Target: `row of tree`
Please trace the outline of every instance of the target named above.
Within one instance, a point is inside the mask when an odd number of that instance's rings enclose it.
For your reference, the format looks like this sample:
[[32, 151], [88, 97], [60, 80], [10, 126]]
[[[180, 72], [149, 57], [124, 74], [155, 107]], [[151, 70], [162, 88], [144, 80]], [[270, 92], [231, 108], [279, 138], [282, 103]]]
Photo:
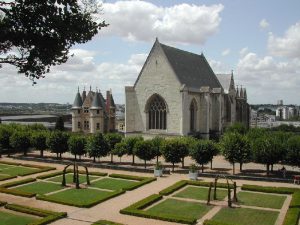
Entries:
[[227, 130], [218, 143], [210, 140], [201, 140], [190, 137], [180, 137], [168, 139], [164, 139], [160, 137], [156, 137], [150, 140], [145, 140], [141, 137], [131, 137], [123, 138], [120, 134], [114, 133], [108, 133], [104, 135], [100, 133], [89, 135], [76, 134], [58, 131], [49, 131], [41, 125], [30, 126], [13, 125], [0, 125], [0, 150], [7, 150], [9, 155], [12, 150], [23, 151], [25, 156], [30, 147], [41, 151], [41, 157], [44, 150], [49, 149], [51, 152], [56, 153], [58, 158], [64, 153], [69, 151], [77, 160], [77, 156], [87, 155], [95, 160], [110, 154], [112, 163], [114, 154], [120, 158], [125, 155], [132, 155], [132, 164], [135, 164], [135, 156], [143, 160], [146, 168], [146, 162], [155, 158], [158, 163], [158, 157], [163, 156], [165, 160], [173, 165], [173, 170], [176, 163], [181, 163], [184, 168], [184, 161], [185, 157], [189, 156], [197, 162], [204, 171], [204, 165], [211, 162], [211, 168], [213, 157], [220, 153], [233, 165], [233, 174], [235, 171], [235, 164], [239, 163], [241, 172], [245, 163], [253, 162], [266, 165], [267, 173], [273, 170], [273, 164], [282, 163], [300, 167], [300, 136], [290, 132], [274, 131], [256, 128], [248, 130], [240, 124], [236, 124]]

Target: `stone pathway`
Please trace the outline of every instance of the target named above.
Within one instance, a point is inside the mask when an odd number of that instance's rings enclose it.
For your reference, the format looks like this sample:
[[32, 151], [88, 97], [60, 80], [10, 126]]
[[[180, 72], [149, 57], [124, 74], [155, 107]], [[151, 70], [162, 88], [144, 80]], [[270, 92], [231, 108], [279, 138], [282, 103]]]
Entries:
[[[33, 207], [57, 211], [63, 211], [68, 213], [68, 217], [51, 223], [53, 225], [88, 225], [98, 220], [103, 219], [109, 220], [130, 225], [148, 225], [152, 224], [159, 225], [172, 225], [179, 224], [164, 221], [149, 219], [138, 217], [120, 214], [119, 211], [124, 208], [152, 194], [156, 194], [161, 190], [179, 181], [180, 180], [187, 179], [187, 175], [174, 174], [166, 176], [160, 178], [156, 181], [131, 191], [128, 191], [124, 194], [87, 209], [69, 206], [43, 201], [37, 200], [34, 198], [27, 198], [0, 193], [0, 200], [18, 204], [27, 205]], [[253, 181], [237, 180], [237, 185], [245, 184], [249, 184], [265, 186], [291, 187], [295, 188], [299, 188], [299, 185], [281, 183], [259, 182]], [[127, 174], [139, 176], [153, 176], [149, 174], [124, 171], [120, 171], [101, 169], [97, 169], [91, 168], [90, 171], [98, 171], [110, 173], [114, 173]], [[216, 206], [200, 220], [198, 224], [200, 225], [204, 220], [212, 217], [220, 210], [221, 206]], [[12, 181], [20, 180], [31, 177], [35, 178], [38, 175], [52, 173], [52, 171], [42, 173], [30, 175], [24, 177], [20, 177], [7, 181], [0, 182], [0, 185]], [[285, 213], [281, 212], [277, 221], [276, 220], [276, 225], [280, 225], [282, 223]], [[49, 166], [49, 164], [45, 163], [26, 161], [27, 164], [41, 165], [45, 165]], [[286, 211], [290, 201], [290, 195], [285, 202], [283, 207]], [[60, 170], [64, 169], [64, 165], [56, 164], [50, 164]], [[15, 160], [8, 158], [4, 158], [3, 161], [26, 162], [19, 160]], [[213, 179], [205, 178], [205, 181], [213, 181]], [[220, 183], [226, 181], [220, 180]]]

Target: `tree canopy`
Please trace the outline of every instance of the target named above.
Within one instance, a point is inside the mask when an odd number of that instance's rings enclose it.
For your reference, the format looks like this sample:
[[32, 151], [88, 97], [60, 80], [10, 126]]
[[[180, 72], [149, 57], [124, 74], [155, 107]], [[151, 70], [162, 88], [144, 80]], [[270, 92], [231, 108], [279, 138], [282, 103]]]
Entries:
[[80, 1], [76, 0], [15, 0], [11, 2], [0, 1], [0, 28], [1, 32], [0, 37], [0, 64], [9, 64], [15, 66], [19, 73], [23, 73], [32, 80], [36, 79], [43, 78], [45, 73], [49, 72], [51, 66], [58, 65], [66, 62], [70, 56], [69, 49], [76, 44], [84, 43], [92, 39], [98, 32], [102, 28], [107, 26], [106, 21], [96, 22], [93, 16], [99, 9], [95, 1], [89, 0]]

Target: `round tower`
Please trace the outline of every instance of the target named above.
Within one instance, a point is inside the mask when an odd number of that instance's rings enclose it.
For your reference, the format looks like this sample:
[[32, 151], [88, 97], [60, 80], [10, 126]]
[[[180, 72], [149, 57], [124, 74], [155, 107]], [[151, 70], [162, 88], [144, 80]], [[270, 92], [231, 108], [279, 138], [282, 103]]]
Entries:
[[82, 106], [83, 102], [81, 96], [79, 92], [79, 88], [78, 86], [78, 91], [75, 97], [75, 99], [71, 109], [72, 115], [72, 132], [77, 132], [81, 131], [82, 123], [81, 125], [81, 120]]
[[100, 94], [97, 89], [90, 108], [90, 132], [93, 133], [99, 132], [103, 133], [103, 128], [104, 124], [103, 117], [103, 110], [101, 102], [101, 98]]

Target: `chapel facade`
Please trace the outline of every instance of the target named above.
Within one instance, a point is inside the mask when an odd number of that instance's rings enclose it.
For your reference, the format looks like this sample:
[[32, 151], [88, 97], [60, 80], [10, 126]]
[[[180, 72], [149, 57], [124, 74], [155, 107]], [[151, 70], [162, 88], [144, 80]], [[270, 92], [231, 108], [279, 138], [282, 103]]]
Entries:
[[166, 135], [167, 136], [185, 136], [196, 132], [205, 138], [221, 134], [225, 128], [236, 122], [240, 122], [244, 124], [248, 127], [249, 123], [250, 108], [247, 102], [247, 97], [246, 88], [235, 88], [233, 73], [229, 74], [215, 74], [203, 54], [199, 55], [161, 44], [157, 38], [150, 52], [134, 85], [125, 87], [125, 131], [126, 135], [142, 134], [144, 136]]
[[103, 96], [99, 90], [92, 91], [91, 86], [88, 94], [84, 89], [81, 95], [78, 89], [75, 99], [71, 109], [72, 115], [72, 132], [76, 132], [93, 133], [99, 132], [103, 133], [115, 130], [115, 112], [116, 108], [111, 90], [106, 92], [106, 100]]

